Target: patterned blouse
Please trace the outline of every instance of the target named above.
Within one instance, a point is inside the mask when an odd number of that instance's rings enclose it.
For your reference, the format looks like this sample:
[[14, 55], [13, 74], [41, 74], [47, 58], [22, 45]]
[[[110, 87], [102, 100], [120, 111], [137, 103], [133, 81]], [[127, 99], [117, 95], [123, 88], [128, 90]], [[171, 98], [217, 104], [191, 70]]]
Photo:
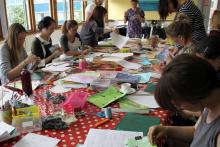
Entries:
[[141, 38], [142, 36], [142, 31], [141, 22], [139, 18], [139, 16], [142, 18], [146, 17], [145, 16], [144, 11], [139, 8], [138, 8], [135, 10], [131, 8], [127, 10], [125, 14], [125, 20], [128, 21], [128, 25], [127, 34], [129, 38]]

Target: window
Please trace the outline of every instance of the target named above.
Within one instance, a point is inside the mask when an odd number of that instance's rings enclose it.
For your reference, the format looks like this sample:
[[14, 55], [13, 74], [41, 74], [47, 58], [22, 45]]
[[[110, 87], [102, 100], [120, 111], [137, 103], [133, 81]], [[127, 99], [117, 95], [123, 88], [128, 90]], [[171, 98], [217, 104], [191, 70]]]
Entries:
[[83, 0], [73, 0], [73, 4], [74, 8], [73, 7], [74, 13], [74, 18], [77, 22], [81, 22], [84, 21], [84, 7]]
[[36, 26], [42, 18], [46, 16], [51, 16], [51, 9], [50, 0], [34, 0], [34, 6], [35, 22]]
[[69, 20], [70, 18], [70, 11], [69, 0], [57, 0], [57, 19], [58, 25], [62, 25], [63, 24], [65, 20]]
[[9, 26], [13, 23], [19, 23], [23, 25], [27, 30], [30, 30], [31, 28], [30, 23], [30, 19], [29, 19], [30, 17], [28, 12], [29, 12], [28, 4], [28, 0], [7, 0], [5, 1], [6, 5], [7, 17], [8, 22], [8, 26]]

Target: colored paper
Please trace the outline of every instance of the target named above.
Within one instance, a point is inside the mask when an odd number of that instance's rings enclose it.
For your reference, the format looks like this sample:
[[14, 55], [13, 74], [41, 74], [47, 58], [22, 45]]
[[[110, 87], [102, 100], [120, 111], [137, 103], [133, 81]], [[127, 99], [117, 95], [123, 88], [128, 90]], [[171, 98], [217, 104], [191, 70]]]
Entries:
[[149, 108], [160, 108], [160, 107], [156, 101], [153, 95], [130, 95], [126, 97], [128, 98], [127, 99], [136, 103], [140, 105], [147, 106]]
[[84, 84], [93, 82], [95, 80], [99, 78], [100, 77], [100, 73], [91, 71], [86, 71], [88, 72], [79, 73], [70, 75], [63, 79], [63, 81], [70, 81], [80, 83], [84, 83]]
[[147, 87], [144, 91], [146, 92], [150, 92], [151, 93], [155, 91], [156, 87], [156, 83], [149, 83], [148, 82]]
[[140, 104], [135, 103], [135, 102], [130, 100], [125, 97], [125, 98], [122, 99], [118, 101], [120, 102], [118, 102], [120, 106], [120, 108], [125, 109], [133, 110], [134, 109], [145, 109], [149, 108]]
[[121, 93], [113, 86], [112, 86], [110, 87], [104, 91], [96, 94], [89, 97], [87, 101], [99, 107], [100, 108], [106, 107], [107, 106], [113, 102], [123, 97], [124, 96], [126, 95]]
[[83, 147], [123, 147], [126, 140], [129, 139], [134, 138], [138, 136], [142, 137], [143, 135], [143, 133], [142, 132], [138, 132], [122, 131], [111, 130], [97, 129], [90, 129], [89, 133], [88, 134], [84, 144]]
[[143, 83], [141, 84], [149, 82], [150, 79], [152, 74], [149, 72], [150, 73], [146, 73], [134, 74], [136, 75], [141, 77], [141, 78], [139, 82], [139, 83]]
[[134, 75], [122, 73], [118, 73], [116, 76], [115, 80], [119, 82], [132, 83], [139, 83], [140, 79], [141, 81], [141, 76], [137, 75]]
[[145, 137], [141, 139], [136, 140], [138, 139], [128, 139], [125, 143], [124, 147], [158, 147], [155, 145], [151, 145], [148, 139], [148, 137]]
[[127, 113], [125, 116], [115, 128], [116, 130], [131, 131], [139, 132], [143, 132], [144, 136], [146, 136], [148, 131], [149, 127], [156, 125], [159, 125], [160, 123], [160, 119], [156, 117], [151, 117], [143, 115], [131, 113]]

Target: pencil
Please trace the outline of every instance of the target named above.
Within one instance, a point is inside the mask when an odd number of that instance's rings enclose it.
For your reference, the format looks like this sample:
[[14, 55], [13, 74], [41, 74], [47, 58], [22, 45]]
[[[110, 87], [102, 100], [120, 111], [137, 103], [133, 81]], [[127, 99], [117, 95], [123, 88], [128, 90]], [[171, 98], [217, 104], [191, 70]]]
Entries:
[[95, 124], [95, 127], [98, 127], [108, 122], [109, 121], [111, 120], [109, 119], [104, 119], [99, 122]]

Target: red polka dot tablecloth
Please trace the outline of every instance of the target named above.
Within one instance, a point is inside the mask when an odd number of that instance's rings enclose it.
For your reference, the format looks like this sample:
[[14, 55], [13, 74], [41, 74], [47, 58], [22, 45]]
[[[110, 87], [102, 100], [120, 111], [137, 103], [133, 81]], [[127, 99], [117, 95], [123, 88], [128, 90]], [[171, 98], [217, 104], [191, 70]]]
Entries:
[[[60, 139], [61, 140], [58, 145], [60, 147], [73, 147], [77, 145], [78, 144], [83, 144], [90, 129], [91, 128], [93, 128], [95, 124], [101, 120], [101, 118], [97, 117], [95, 113], [100, 112], [100, 108], [97, 107], [89, 103], [85, 103], [87, 104], [83, 110], [86, 114], [85, 116], [82, 116], [78, 118], [77, 122], [74, 122], [76, 123], [70, 125], [68, 129], [55, 131], [53, 130], [44, 130], [36, 132], [33, 133], [35, 133], [51, 137]], [[43, 116], [48, 115], [53, 113], [53, 108], [50, 103], [43, 98], [43, 93], [50, 88], [52, 87], [49, 86], [44, 86], [34, 92], [35, 98], [35, 104], [40, 106], [41, 110], [41, 113]], [[170, 124], [170, 116], [168, 112], [161, 109], [158, 109], [153, 111], [148, 115], [158, 117], [161, 119], [161, 123], [165, 125]], [[125, 113], [116, 113], [118, 114], [113, 114], [113, 119], [109, 122], [97, 128], [104, 129], [114, 129], [115, 127], [125, 115]], [[25, 134], [20, 135], [20, 136], [10, 140], [2, 143], [0, 146], [6, 147], [10, 147], [12, 146], [24, 136], [27, 134]], [[70, 95], [73, 92], [79, 91], [83, 92], [87, 92], [89, 96], [90, 95], [97, 93], [96, 92], [89, 89], [77, 89], [63, 94], [66, 96]], [[110, 106], [113, 108], [117, 108], [120, 106], [116, 103], [115, 103]]]

